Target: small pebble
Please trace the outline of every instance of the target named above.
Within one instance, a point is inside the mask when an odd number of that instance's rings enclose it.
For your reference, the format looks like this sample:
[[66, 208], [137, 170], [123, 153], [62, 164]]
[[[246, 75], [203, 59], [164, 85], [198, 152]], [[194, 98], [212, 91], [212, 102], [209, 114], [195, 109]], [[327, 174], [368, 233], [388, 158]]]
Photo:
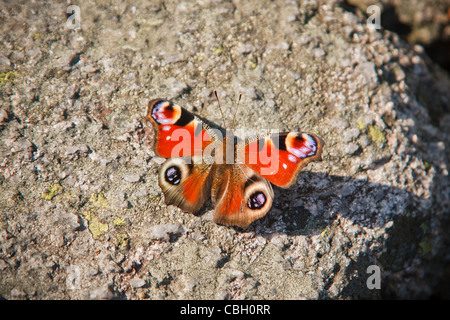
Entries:
[[110, 300], [114, 298], [114, 294], [111, 290], [109, 285], [105, 285], [98, 288], [89, 291], [89, 298], [93, 300]]
[[167, 242], [171, 240], [171, 236], [173, 235], [177, 235], [185, 232], [185, 228], [180, 224], [176, 224], [168, 223], [166, 224], [162, 224], [153, 226], [147, 229], [146, 234], [147, 237], [151, 239], [165, 241]]
[[127, 174], [124, 176], [124, 180], [131, 183], [136, 182], [138, 182], [141, 178], [141, 176], [137, 174]]
[[134, 278], [130, 280], [130, 285], [134, 288], [139, 288], [143, 287], [146, 283], [146, 281], [137, 277]]
[[352, 143], [348, 143], [344, 148], [344, 150], [345, 154], [350, 156], [355, 154], [359, 151], [360, 147], [358, 144]]
[[326, 55], [326, 53], [323, 49], [319, 48], [315, 48], [313, 51], [313, 55], [315, 59], [320, 58]]

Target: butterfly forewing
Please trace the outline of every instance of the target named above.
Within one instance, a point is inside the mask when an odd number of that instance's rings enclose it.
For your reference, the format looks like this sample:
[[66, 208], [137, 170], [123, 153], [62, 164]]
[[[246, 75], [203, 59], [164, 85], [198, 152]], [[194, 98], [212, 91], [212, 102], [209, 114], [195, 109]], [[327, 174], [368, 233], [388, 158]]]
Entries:
[[286, 188], [290, 186], [294, 183], [299, 172], [306, 164], [314, 160], [321, 160], [321, 155], [324, 143], [321, 138], [313, 134], [296, 132], [289, 132], [287, 133], [280, 133], [268, 135], [242, 143], [238, 148], [242, 158], [243, 163], [261, 176], [277, 186]]
[[185, 109], [168, 101], [160, 99], [155, 99], [149, 102], [148, 112], [146, 118], [151, 121], [157, 133], [155, 150], [159, 156], [165, 158], [202, 155], [203, 150], [216, 139], [214, 134], [211, 129], [193, 114]]

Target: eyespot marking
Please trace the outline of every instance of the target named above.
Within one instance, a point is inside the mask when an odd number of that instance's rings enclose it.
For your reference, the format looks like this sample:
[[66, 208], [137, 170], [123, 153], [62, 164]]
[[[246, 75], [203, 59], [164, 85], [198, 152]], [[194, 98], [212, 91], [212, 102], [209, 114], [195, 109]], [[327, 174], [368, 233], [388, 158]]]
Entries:
[[170, 166], [165, 172], [164, 176], [166, 181], [171, 184], [174, 185], [178, 185], [181, 181], [181, 172], [179, 168], [175, 166]]
[[266, 196], [263, 192], [259, 191], [258, 191], [250, 195], [250, 196], [248, 200], [247, 205], [250, 209], [254, 210], [258, 210], [262, 208], [266, 203], [267, 201]]

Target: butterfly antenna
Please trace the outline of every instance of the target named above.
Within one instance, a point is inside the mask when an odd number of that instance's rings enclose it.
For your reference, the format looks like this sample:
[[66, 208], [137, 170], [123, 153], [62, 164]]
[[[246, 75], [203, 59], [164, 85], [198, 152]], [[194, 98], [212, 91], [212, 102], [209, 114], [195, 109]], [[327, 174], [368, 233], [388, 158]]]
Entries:
[[217, 92], [218, 91], [214, 90], [214, 94], [218, 103], [219, 108], [222, 118], [223, 126], [224, 124], [224, 129], [226, 129], [225, 119], [220, 103]]
[[240, 93], [239, 96], [235, 112], [233, 117], [231, 129], [235, 130], [233, 129], [235, 129], [234, 124], [235, 126], [235, 121], [236, 115], [238, 110], [242, 95], [242, 93]]

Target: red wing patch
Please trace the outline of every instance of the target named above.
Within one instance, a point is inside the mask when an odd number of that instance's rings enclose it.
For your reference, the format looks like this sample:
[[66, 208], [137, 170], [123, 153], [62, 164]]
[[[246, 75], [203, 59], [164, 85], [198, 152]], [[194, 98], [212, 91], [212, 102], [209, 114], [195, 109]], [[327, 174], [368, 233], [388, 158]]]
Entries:
[[[245, 202], [243, 190], [244, 182], [242, 181], [236, 181], [231, 169], [229, 170], [223, 170], [219, 176], [215, 176], [214, 182], [212, 188], [212, 198], [215, 203], [215, 213], [214, 220], [219, 223], [230, 225], [247, 225], [248, 223], [244, 222], [246, 218], [244, 211]], [[244, 179], [243, 175], [238, 178]]]
[[243, 195], [242, 184], [234, 183], [230, 177], [231, 171], [226, 171], [228, 172], [224, 172], [224, 176], [222, 178], [221, 184], [218, 189], [222, 191], [219, 196], [220, 200], [220, 204], [216, 208], [217, 214], [226, 216], [238, 213], [243, 211], [243, 206], [245, 201]]
[[321, 160], [321, 154], [323, 146], [323, 141], [318, 137], [312, 134], [291, 132], [269, 135], [249, 143], [245, 146], [244, 153], [245, 165], [275, 185], [282, 187], [289, 187], [294, 183], [299, 171], [308, 163], [313, 160]]
[[201, 155], [204, 148], [212, 142], [212, 138], [209, 133], [205, 130], [203, 123], [199, 120], [190, 112], [168, 101], [157, 99], [150, 101], [146, 119], [150, 120], [154, 126], [157, 132], [157, 140], [155, 149], [158, 155], [165, 158]]
[[204, 203], [206, 199], [204, 199], [205, 189], [205, 185], [207, 187], [209, 170], [203, 173], [196, 167], [191, 173], [182, 183], [183, 188], [182, 189], [182, 194], [185, 200], [186, 201], [191, 203], [193, 207], [199, 202]]

